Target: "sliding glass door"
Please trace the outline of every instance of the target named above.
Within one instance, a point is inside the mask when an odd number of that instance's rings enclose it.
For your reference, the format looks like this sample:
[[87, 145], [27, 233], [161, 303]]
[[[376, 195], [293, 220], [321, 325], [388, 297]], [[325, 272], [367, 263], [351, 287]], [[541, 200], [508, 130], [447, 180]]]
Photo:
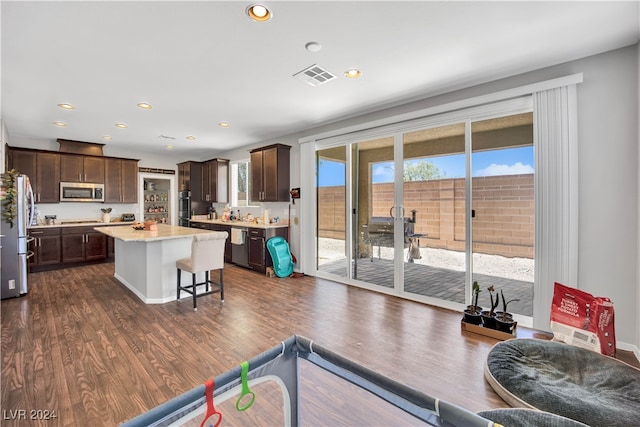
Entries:
[[517, 114], [485, 114], [458, 120], [434, 120], [421, 126], [417, 123], [408, 123], [385, 132], [379, 130], [368, 137], [354, 137], [341, 146], [317, 150], [318, 197], [317, 202], [318, 233], [317, 258], [318, 271], [331, 277], [341, 277], [345, 282], [447, 307], [458, 308], [469, 303], [471, 285], [476, 279], [482, 288], [480, 304], [489, 306], [488, 286], [503, 290], [507, 299], [519, 299], [508, 307], [510, 311], [527, 316], [532, 316], [533, 284], [533, 145], [532, 112]]
[[465, 257], [466, 244], [465, 159], [465, 123], [455, 123], [448, 125], [415, 130], [403, 134], [403, 206], [407, 213], [408, 231], [405, 237], [405, 253], [403, 291], [415, 296], [455, 303], [464, 304], [467, 291], [465, 276], [467, 268]]
[[[534, 214], [535, 210], [534, 183], [533, 115], [531, 112], [471, 122], [472, 159], [472, 229], [473, 279], [481, 285], [480, 303], [484, 307], [490, 307], [490, 299], [486, 287], [493, 285], [496, 292], [500, 291], [509, 302], [508, 310], [513, 313], [531, 317], [533, 313], [534, 273]], [[497, 309], [502, 311], [502, 301]]]

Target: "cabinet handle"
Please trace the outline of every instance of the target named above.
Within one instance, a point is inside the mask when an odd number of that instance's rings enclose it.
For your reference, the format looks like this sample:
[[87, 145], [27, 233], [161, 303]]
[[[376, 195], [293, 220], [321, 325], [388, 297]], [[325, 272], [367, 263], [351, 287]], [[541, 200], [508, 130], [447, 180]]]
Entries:
[[87, 179], [87, 176], [85, 172], [84, 176], [84, 180], [86, 183]]
[[82, 181], [82, 175], [83, 174], [79, 173], [79, 181]]

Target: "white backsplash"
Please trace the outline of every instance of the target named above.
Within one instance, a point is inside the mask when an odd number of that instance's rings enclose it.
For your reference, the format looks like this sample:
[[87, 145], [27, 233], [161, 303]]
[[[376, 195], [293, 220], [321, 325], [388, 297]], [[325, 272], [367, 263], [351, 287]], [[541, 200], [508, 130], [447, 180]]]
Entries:
[[43, 223], [46, 215], [57, 215], [57, 220], [80, 219], [96, 219], [96, 221], [102, 221], [102, 208], [112, 208], [110, 215], [112, 219], [120, 217], [122, 213], [134, 213], [139, 220], [139, 204], [122, 204], [94, 203], [88, 202], [84, 203], [76, 202], [63, 202], [65, 203], [49, 204], [44, 203], [36, 204], [39, 218], [39, 223]]

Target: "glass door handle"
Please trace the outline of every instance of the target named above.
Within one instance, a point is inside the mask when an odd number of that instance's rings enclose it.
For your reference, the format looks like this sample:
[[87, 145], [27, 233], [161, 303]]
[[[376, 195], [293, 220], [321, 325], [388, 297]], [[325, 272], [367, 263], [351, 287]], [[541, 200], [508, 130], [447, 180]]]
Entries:
[[[395, 205], [391, 207], [389, 213], [391, 218], [395, 220], [397, 218], [393, 215], [393, 211], [396, 207]], [[398, 207], [401, 209], [402, 215], [401, 213], [401, 218], [405, 216], [404, 215], [405, 210], [403, 206]]]

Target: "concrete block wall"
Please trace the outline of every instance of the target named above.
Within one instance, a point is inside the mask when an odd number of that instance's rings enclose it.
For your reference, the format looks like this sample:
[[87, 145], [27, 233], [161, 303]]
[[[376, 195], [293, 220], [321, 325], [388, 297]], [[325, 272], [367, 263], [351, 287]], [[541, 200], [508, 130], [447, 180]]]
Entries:
[[[514, 257], [533, 258], [534, 232], [534, 199], [533, 174], [479, 177], [473, 179], [473, 202], [476, 215], [473, 221], [474, 252]], [[460, 251], [465, 250], [465, 180], [461, 179], [404, 182], [404, 193], [405, 217], [411, 217], [411, 210], [416, 209], [415, 233], [428, 235], [420, 240], [421, 246]], [[319, 236], [342, 239], [345, 235], [345, 196], [344, 187], [320, 187], [319, 192]], [[390, 208], [393, 204], [393, 185], [389, 183], [372, 184], [372, 216], [388, 217]]]

